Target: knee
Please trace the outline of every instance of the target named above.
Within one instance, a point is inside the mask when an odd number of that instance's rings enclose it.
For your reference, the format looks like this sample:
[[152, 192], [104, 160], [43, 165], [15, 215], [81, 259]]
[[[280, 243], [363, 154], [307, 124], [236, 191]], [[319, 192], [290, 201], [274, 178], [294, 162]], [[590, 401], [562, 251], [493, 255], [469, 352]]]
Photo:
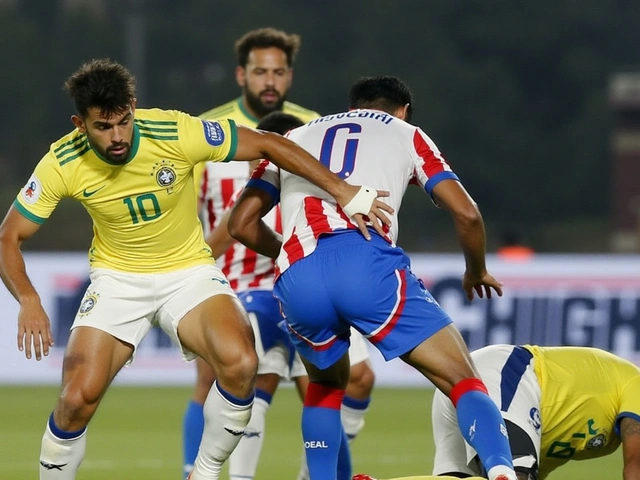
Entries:
[[86, 425], [96, 411], [100, 397], [98, 394], [93, 395], [90, 391], [71, 385], [67, 385], [63, 390], [59, 398], [57, 411], [60, 413], [61, 424], [59, 428], [66, 429], [72, 424], [75, 426], [79, 423]]
[[226, 384], [232, 384], [245, 383], [250, 382], [252, 386], [254, 384], [258, 366], [258, 359], [255, 350], [249, 350], [237, 356], [231, 361], [220, 364], [218, 368], [218, 378]]
[[363, 399], [368, 398], [371, 394], [375, 381], [375, 375], [372, 368], [366, 360], [355, 365], [351, 366], [349, 381], [347, 388], [347, 395], [348, 395], [354, 398]]

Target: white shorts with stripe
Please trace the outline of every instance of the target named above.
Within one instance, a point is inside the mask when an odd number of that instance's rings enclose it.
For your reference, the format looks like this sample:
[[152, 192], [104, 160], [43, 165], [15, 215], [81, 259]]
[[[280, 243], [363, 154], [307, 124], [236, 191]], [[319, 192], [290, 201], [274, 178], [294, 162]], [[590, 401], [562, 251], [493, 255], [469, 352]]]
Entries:
[[[541, 390], [534, 369], [534, 359], [526, 348], [510, 345], [492, 345], [472, 352], [472, 357], [491, 398], [501, 411], [503, 418], [521, 429], [531, 441], [535, 451], [517, 457], [514, 453], [514, 466], [527, 469], [532, 467], [540, 457], [541, 424], [540, 413]], [[438, 390], [434, 395], [432, 412], [433, 434], [436, 447], [433, 474], [437, 475], [445, 473], [458, 472], [473, 475], [481, 474], [475, 462], [476, 453], [464, 440], [459, 430], [455, 408], [447, 397]], [[512, 450], [519, 448], [512, 443]]]
[[187, 313], [208, 298], [220, 294], [236, 297], [219, 268], [214, 265], [200, 265], [168, 273], [146, 274], [137, 274], [101, 268], [92, 269], [90, 273], [91, 282], [82, 301], [71, 329], [83, 326], [93, 327], [102, 330], [134, 347], [134, 352], [128, 363], [132, 362], [135, 351], [142, 340], [153, 327], [159, 326], [180, 349], [186, 361], [193, 360], [196, 356], [180, 344], [177, 333], [178, 324]]

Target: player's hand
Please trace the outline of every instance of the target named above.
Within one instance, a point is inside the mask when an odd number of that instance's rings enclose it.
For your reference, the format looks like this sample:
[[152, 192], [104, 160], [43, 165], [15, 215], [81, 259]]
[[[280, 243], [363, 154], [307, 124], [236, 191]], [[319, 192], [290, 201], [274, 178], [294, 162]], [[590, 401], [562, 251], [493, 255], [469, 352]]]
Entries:
[[483, 298], [486, 294], [486, 298], [491, 298], [492, 294], [492, 289], [500, 296], [502, 296], [502, 284], [486, 271], [481, 275], [476, 276], [471, 274], [467, 271], [463, 276], [462, 285], [468, 300], [473, 300], [475, 291], [479, 298]]
[[25, 357], [30, 360], [34, 351], [36, 360], [41, 360], [42, 355], [47, 356], [49, 353], [49, 348], [54, 345], [53, 338], [51, 332], [50, 321], [42, 306], [39, 301], [21, 305], [18, 317], [18, 331], [17, 342], [19, 351], [25, 351]]
[[386, 236], [388, 230], [391, 225], [391, 221], [386, 213], [393, 214], [395, 209], [377, 199], [390, 196], [388, 191], [376, 190], [370, 187], [359, 187], [349, 185], [352, 194], [342, 210], [355, 221], [359, 229], [367, 240], [371, 239], [370, 233], [367, 227], [367, 220], [382, 237]]

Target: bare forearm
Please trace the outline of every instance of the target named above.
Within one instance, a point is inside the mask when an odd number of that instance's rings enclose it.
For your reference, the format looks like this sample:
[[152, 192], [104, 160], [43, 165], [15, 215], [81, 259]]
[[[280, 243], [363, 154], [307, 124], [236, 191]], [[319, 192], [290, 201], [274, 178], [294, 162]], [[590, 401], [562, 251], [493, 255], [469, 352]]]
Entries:
[[465, 258], [466, 268], [469, 273], [475, 276], [480, 276], [486, 273], [485, 255], [486, 247], [486, 240], [484, 226], [482, 218], [479, 213], [477, 214], [455, 219], [456, 233]]
[[235, 230], [230, 225], [230, 234], [237, 240], [242, 243], [250, 249], [258, 253], [271, 258], [276, 258], [279, 254], [282, 243], [281, 236], [268, 226], [261, 220], [257, 223], [256, 228], [243, 228]]
[[27, 275], [23, 256], [18, 245], [13, 242], [0, 241], [0, 277], [7, 288], [17, 301], [21, 304], [31, 301], [39, 301], [39, 297], [35, 289], [31, 283]]

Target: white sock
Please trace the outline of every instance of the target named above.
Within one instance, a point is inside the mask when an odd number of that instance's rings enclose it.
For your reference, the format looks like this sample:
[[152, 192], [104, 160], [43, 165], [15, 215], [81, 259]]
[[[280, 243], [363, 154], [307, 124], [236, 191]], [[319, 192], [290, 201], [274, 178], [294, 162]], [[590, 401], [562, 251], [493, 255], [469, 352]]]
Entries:
[[42, 440], [41, 444], [39, 476], [40, 480], [74, 480], [76, 477], [76, 473], [84, 457], [86, 448], [86, 428], [77, 436], [73, 438], [67, 439], [60, 438], [52, 433], [49, 423], [48, 421]]
[[304, 448], [303, 448], [300, 465], [300, 469], [298, 474], [296, 478], [296, 480], [310, 480], [308, 468], [306, 460], [306, 454]]
[[250, 421], [241, 440], [229, 458], [229, 475], [231, 480], [252, 479], [255, 475], [264, 439], [266, 416], [270, 404], [262, 398], [256, 397], [253, 404]]
[[514, 470], [504, 465], [496, 465], [487, 472], [489, 480], [495, 480], [499, 475], [503, 475], [509, 480], [518, 480]]
[[252, 399], [245, 404], [236, 404], [224, 396], [216, 381], [213, 385], [204, 404], [204, 411], [205, 425], [199, 451], [194, 466], [190, 480], [218, 480], [224, 463], [228, 458], [241, 439], [251, 416]]
[[341, 420], [345, 433], [348, 437], [349, 445], [352, 442], [365, 425], [364, 417], [369, 408], [362, 409], [358, 409], [346, 406], [342, 403], [341, 408]]

